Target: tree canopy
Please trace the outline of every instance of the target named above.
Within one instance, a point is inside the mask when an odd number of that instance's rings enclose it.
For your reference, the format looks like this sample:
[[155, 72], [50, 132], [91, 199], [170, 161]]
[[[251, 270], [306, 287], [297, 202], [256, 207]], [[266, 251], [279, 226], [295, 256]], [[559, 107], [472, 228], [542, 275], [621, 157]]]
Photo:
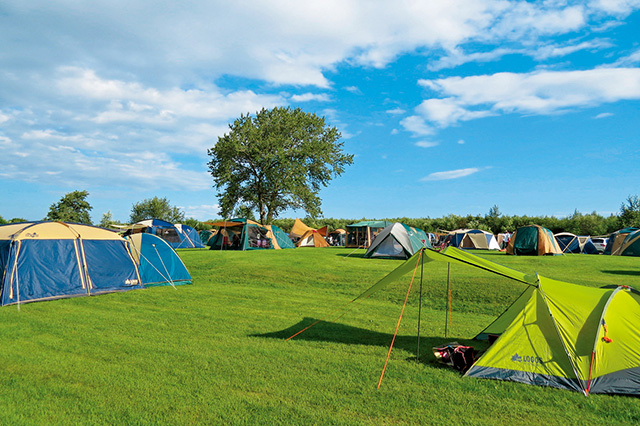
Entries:
[[92, 207], [86, 200], [89, 194], [87, 190], [75, 191], [65, 194], [58, 203], [53, 203], [50, 207], [49, 211], [45, 219], [47, 220], [78, 223], [88, 224], [92, 224], [89, 212], [92, 210]]
[[332, 178], [343, 173], [345, 167], [353, 162], [353, 155], [343, 153], [340, 132], [334, 127], [327, 125], [323, 117], [297, 109], [276, 107], [270, 110], [263, 109], [254, 115], [242, 115], [230, 125], [230, 131], [219, 139], [214, 147], [207, 151], [211, 159], [208, 165], [218, 193], [222, 215], [228, 217], [233, 211], [236, 204], [243, 205], [257, 212], [261, 223], [270, 222], [286, 209], [303, 209], [308, 215], [315, 217], [322, 214], [319, 192], [322, 187], [326, 187]]
[[184, 212], [181, 211], [179, 207], [171, 206], [167, 198], [162, 198], [154, 197], [151, 199], [146, 199], [132, 206], [132, 211], [130, 215], [130, 220], [133, 224], [142, 220], [154, 218], [163, 220], [172, 223], [179, 223], [184, 221], [185, 217]]
[[629, 226], [640, 227], [640, 198], [636, 195], [629, 195], [626, 200], [622, 203], [620, 211], [620, 219], [621, 227], [625, 227]]

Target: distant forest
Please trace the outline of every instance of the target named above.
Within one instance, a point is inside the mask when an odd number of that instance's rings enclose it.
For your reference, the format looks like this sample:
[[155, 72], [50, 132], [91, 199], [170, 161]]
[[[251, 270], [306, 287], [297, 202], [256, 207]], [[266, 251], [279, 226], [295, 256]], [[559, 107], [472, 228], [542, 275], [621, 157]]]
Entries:
[[[519, 227], [532, 224], [537, 224], [549, 229], [554, 233], [569, 232], [579, 235], [589, 235], [594, 236], [607, 235], [623, 227], [619, 216], [614, 215], [606, 217], [593, 213], [587, 214], [575, 213], [569, 217], [563, 218], [544, 216], [491, 216], [469, 215], [465, 216], [451, 215], [440, 218], [409, 218], [405, 217], [391, 218], [375, 218], [345, 219], [323, 218], [316, 219], [308, 218], [300, 218], [309, 227], [318, 228], [328, 225], [330, 229], [344, 228], [350, 224], [364, 220], [385, 220], [393, 222], [400, 222], [410, 226], [422, 229], [427, 232], [449, 231], [462, 228], [486, 230], [495, 234], [506, 231], [512, 232]], [[273, 224], [288, 232], [293, 225], [295, 219], [274, 219]], [[640, 223], [635, 225], [640, 227]]]
[[[605, 217], [595, 212], [586, 214], [576, 211], [568, 217], [560, 218], [553, 216], [510, 216], [501, 214], [498, 206], [493, 206], [486, 215], [472, 215], [460, 216], [452, 214], [441, 218], [409, 218], [405, 217], [389, 218], [334, 219], [330, 218], [301, 218], [306, 225], [316, 228], [328, 225], [330, 229], [344, 228], [349, 224], [364, 220], [387, 220], [393, 222], [400, 222], [410, 226], [420, 228], [427, 232], [449, 231], [462, 228], [486, 230], [495, 234], [506, 231], [512, 232], [519, 227], [534, 224], [550, 229], [553, 233], [568, 232], [578, 235], [605, 236], [625, 227], [632, 226], [640, 228], [640, 198], [636, 196], [629, 196], [621, 206], [619, 214], [615, 214]], [[277, 219], [272, 222], [287, 232], [291, 229], [295, 219]]]

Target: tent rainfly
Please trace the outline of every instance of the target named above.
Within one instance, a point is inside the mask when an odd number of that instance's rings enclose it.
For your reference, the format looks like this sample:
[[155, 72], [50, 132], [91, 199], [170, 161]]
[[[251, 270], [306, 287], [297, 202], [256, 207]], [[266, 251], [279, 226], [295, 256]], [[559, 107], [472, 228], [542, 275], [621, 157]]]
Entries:
[[197, 231], [193, 228], [187, 225], [181, 224], [175, 224], [159, 219], [147, 219], [126, 227], [123, 229], [128, 229], [128, 234], [132, 234], [140, 232], [146, 232], [157, 236], [163, 239], [174, 249], [181, 248], [203, 248], [205, 247]]
[[327, 247], [329, 246], [324, 237], [328, 236], [328, 227], [326, 226], [319, 229], [312, 228], [303, 223], [300, 219], [296, 218], [293, 226], [289, 234], [289, 238], [295, 242], [296, 247]]
[[279, 227], [272, 225], [263, 226], [253, 220], [241, 218], [230, 219], [230, 220], [208, 223], [207, 224], [218, 228], [216, 234], [210, 239], [208, 244], [212, 250], [241, 250], [274, 249], [293, 248], [293, 245], [286, 235]]
[[460, 230], [451, 231], [444, 243], [454, 247], [468, 249], [500, 250], [500, 247], [494, 235], [489, 232], [477, 229], [458, 229]]
[[607, 246], [604, 252], [605, 255], [620, 255], [620, 250], [628, 235], [633, 233], [639, 229], [632, 227], [628, 227], [623, 229], [622, 229], [615, 232], [610, 235]]
[[513, 234], [506, 249], [506, 253], [512, 255], [561, 255], [562, 251], [559, 247], [555, 238], [549, 229], [536, 225], [529, 225], [517, 229]]
[[397, 222], [386, 227], [377, 235], [372, 243], [367, 250], [364, 256], [366, 258], [394, 258], [407, 259], [424, 247], [432, 248], [427, 235], [422, 229], [414, 228], [404, 224]]
[[265, 225], [264, 227], [268, 230], [267, 237], [270, 238], [274, 249], [284, 249], [295, 248], [295, 246], [289, 237], [282, 229], [275, 225]]
[[10, 224], [0, 226], [0, 275], [2, 279], [0, 289], [0, 305], [6, 305], [27, 302], [97, 294], [143, 288], [137, 266], [132, 257], [130, 243], [113, 231], [88, 225], [44, 221]]
[[559, 233], [554, 235], [559, 247], [563, 253], [584, 254], [600, 254], [589, 236], [577, 236], [571, 233], [565, 232], [563, 233]]
[[126, 238], [131, 241], [133, 247], [132, 254], [135, 261], [138, 266], [142, 282], [145, 287], [167, 285], [191, 284], [191, 277], [185, 265], [172, 247], [167, 242], [153, 234], [143, 233], [135, 233]]
[[623, 256], [640, 256], [640, 230], [636, 230], [628, 234], [623, 241], [619, 249], [614, 253]]

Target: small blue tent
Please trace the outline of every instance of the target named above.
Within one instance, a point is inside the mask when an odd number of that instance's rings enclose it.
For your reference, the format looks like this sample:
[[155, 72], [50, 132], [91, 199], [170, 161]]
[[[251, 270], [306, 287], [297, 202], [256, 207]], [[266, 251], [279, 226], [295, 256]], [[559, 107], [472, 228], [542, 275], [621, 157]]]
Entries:
[[191, 277], [185, 265], [172, 247], [164, 240], [152, 234], [142, 233], [137, 233], [127, 237], [132, 243], [134, 248], [132, 252], [134, 259], [139, 266], [141, 280], [145, 287], [163, 285], [170, 285], [191, 284]]
[[116, 233], [105, 229], [87, 225], [56, 222], [27, 222], [0, 226], [0, 305], [6, 305], [26, 302], [138, 289], [142, 286], [137, 266], [131, 255], [129, 243]]
[[159, 219], [149, 219], [138, 222], [134, 226], [134, 230], [140, 229], [144, 232], [155, 235], [163, 239], [174, 249], [181, 248], [203, 248], [205, 247], [195, 229], [187, 225], [181, 224], [175, 224]]
[[565, 232], [563, 233], [559, 233], [554, 235], [559, 246], [563, 253], [584, 254], [599, 254], [599, 252], [589, 236], [577, 236], [571, 233]]

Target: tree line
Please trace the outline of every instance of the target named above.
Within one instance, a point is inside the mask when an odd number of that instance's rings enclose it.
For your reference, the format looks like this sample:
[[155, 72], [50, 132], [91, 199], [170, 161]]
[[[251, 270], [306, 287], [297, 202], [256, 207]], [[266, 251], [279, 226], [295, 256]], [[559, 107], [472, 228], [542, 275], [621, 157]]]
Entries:
[[[347, 225], [364, 220], [386, 220], [392, 222], [400, 222], [410, 226], [422, 229], [427, 232], [441, 232], [464, 228], [485, 230], [495, 234], [506, 231], [512, 231], [522, 226], [536, 224], [550, 229], [553, 233], [570, 232], [579, 235], [607, 235], [619, 229], [630, 226], [640, 227], [640, 198], [635, 195], [628, 197], [621, 205], [619, 214], [603, 216], [595, 212], [583, 214], [577, 210], [568, 217], [545, 216], [515, 216], [503, 215], [496, 204], [484, 215], [471, 215], [461, 216], [452, 214], [439, 218], [413, 218], [403, 217], [350, 219], [306, 217], [302, 219], [309, 227], [320, 228], [327, 225], [331, 229], [346, 228]], [[157, 218], [173, 223], [184, 223], [199, 230], [211, 228], [205, 223], [192, 218], [187, 218], [180, 208], [171, 205], [166, 198], [153, 197], [134, 204], [132, 208], [128, 223], [133, 223], [150, 218]], [[92, 207], [86, 199], [90, 193], [86, 191], [74, 191], [63, 196], [60, 201], [51, 205], [45, 220], [55, 220], [91, 224], [90, 213]], [[272, 219], [271, 223], [287, 231], [291, 229], [295, 220], [291, 218]], [[113, 219], [112, 215], [110, 211], [104, 213], [98, 226], [107, 227], [122, 223]], [[254, 219], [252, 211], [241, 205], [233, 212], [233, 216]], [[0, 216], [0, 224], [27, 221], [21, 218], [14, 218], [7, 221]]]
[[[484, 215], [471, 215], [461, 216], [452, 214], [439, 218], [412, 218], [404, 217], [347, 219], [306, 217], [301, 219], [310, 227], [317, 228], [327, 226], [331, 229], [346, 228], [347, 225], [364, 220], [386, 220], [392, 222], [400, 222], [410, 226], [422, 229], [427, 232], [440, 232], [464, 228], [485, 230], [495, 234], [506, 231], [512, 231], [522, 226], [536, 224], [550, 229], [553, 233], [570, 232], [579, 235], [607, 235], [619, 229], [631, 226], [640, 228], [640, 198], [636, 195], [630, 196], [621, 204], [619, 213], [606, 216], [595, 213], [583, 213], [576, 211], [567, 217], [545, 216], [512, 216], [502, 214], [496, 204]], [[185, 213], [178, 207], [172, 206], [166, 198], [153, 197], [133, 204], [128, 223], [134, 223], [144, 219], [157, 218], [173, 223], [183, 223], [200, 230], [211, 228], [206, 223], [217, 219], [202, 221], [185, 217]], [[44, 220], [55, 220], [91, 224], [90, 213], [92, 207], [87, 200], [89, 193], [85, 191], [74, 191], [63, 196], [58, 202], [51, 205], [48, 213]], [[287, 232], [292, 228], [295, 219], [291, 218], [272, 219], [271, 224], [278, 226]], [[108, 228], [113, 225], [122, 223], [114, 220], [110, 211], [103, 214], [102, 219], [97, 225]], [[251, 210], [241, 206], [235, 209], [232, 216], [255, 219]], [[6, 220], [0, 216], [0, 224], [27, 221], [21, 218]]]

